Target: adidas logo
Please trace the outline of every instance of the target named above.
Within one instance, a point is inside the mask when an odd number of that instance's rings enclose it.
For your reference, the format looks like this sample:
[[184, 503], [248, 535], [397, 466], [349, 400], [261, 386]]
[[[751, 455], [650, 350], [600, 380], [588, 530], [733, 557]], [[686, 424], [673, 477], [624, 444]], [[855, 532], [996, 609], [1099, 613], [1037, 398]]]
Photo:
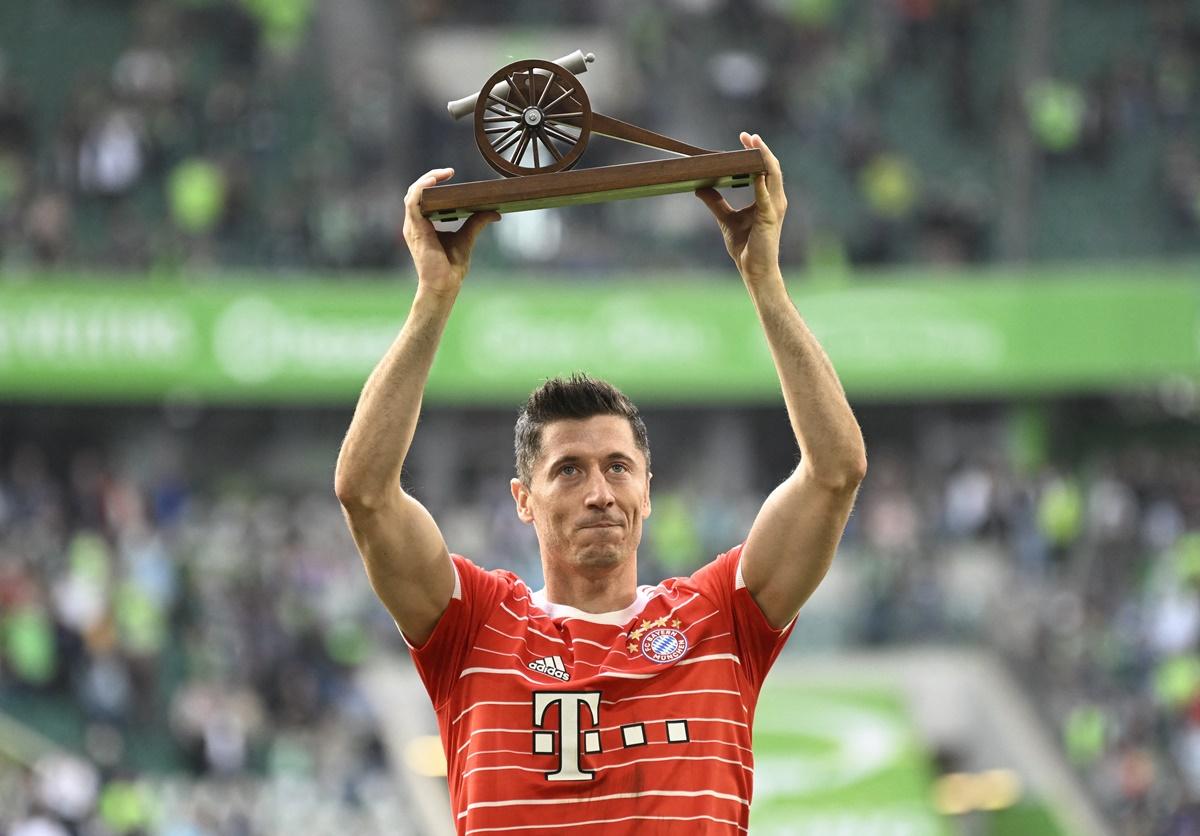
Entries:
[[536, 672], [544, 674], [558, 679], [564, 681], [570, 681], [570, 675], [565, 670], [561, 657], [557, 656], [545, 657], [528, 663], [528, 668]]

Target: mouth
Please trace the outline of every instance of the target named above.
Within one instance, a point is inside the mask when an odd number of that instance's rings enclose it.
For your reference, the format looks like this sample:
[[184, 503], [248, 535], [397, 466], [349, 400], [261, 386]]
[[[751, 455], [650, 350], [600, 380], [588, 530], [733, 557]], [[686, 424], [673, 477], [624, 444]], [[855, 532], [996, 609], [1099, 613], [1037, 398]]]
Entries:
[[610, 522], [601, 522], [599, 523], [592, 523], [579, 526], [581, 529], [598, 528], [615, 528], [620, 527], [620, 523]]

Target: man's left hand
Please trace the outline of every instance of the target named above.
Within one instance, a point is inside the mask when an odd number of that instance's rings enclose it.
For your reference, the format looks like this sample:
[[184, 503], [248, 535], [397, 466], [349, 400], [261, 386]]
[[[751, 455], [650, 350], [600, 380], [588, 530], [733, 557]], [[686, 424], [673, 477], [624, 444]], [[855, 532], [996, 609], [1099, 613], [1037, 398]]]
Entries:
[[779, 253], [781, 229], [787, 206], [779, 161], [759, 136], [741, 132], [740, 139], [745, 149], [759, 149], [765, 161], [766, 172], [755, 176], [755, 203], [737, 211], [713, 188], [700, 189], [695, 193], [708, 207], [718, 222], [728, 251], [738, 268], [748, 288], [752, 291], [779, 276]]

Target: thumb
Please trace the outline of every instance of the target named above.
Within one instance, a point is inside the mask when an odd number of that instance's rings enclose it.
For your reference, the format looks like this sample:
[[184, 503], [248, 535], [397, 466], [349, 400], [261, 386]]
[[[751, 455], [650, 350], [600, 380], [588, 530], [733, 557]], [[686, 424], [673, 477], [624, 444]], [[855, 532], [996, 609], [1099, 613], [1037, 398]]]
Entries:
[[501, 220], [501, 215], [494, 211], [473, 213], [456, 234], [454, 241], [455, 249], [463, 253], [469, 253], [473, 247], [476, 239], [485, 226]]

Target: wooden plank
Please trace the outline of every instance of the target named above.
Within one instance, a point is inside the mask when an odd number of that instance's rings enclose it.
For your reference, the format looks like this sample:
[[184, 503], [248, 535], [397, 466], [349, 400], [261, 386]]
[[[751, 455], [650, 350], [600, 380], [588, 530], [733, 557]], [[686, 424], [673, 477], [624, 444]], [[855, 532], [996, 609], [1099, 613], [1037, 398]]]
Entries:
[[753, 175], [766, 170], [761, 153], [753, 149], [629, 164], [430, 187], [422, 193], [421, 212], [433, 220], [457, 220], [478, 211], [494, 210], [503, 213], [626, 199], [690, 191], [704, 187], [733, 187], [749, 185]]

